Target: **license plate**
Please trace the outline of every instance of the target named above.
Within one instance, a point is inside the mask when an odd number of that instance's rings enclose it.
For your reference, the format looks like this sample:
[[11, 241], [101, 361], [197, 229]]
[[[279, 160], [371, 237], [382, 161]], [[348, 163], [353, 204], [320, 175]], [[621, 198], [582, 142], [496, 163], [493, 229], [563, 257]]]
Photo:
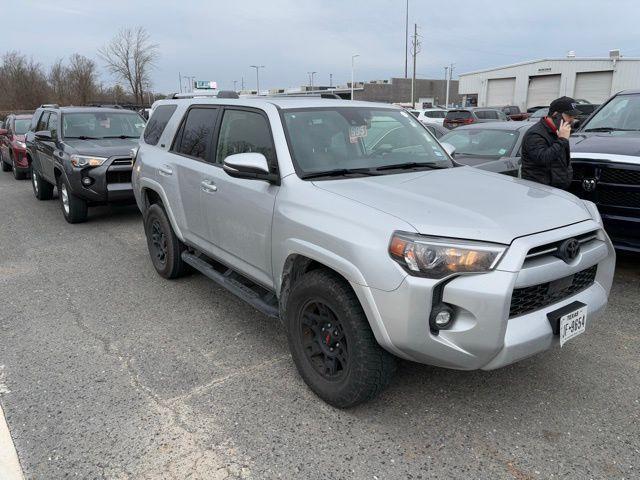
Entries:
[[561, 347], [569, 340], [585, 332], [587, 315], [587, 305], [584, 306], [560, 317], [559, 325], [560, 343]]

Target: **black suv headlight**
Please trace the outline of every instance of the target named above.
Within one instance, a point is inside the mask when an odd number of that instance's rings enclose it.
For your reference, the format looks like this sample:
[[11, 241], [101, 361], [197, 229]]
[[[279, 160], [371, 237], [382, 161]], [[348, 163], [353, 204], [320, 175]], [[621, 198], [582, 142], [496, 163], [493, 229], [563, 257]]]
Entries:
[[71, 164], [75, 167], [83, 168], [84, 167], [97, 167], [102, 165], [107, 159], [107, 157], [102, 157], [82, 155], [72, 154], [70, 157]]

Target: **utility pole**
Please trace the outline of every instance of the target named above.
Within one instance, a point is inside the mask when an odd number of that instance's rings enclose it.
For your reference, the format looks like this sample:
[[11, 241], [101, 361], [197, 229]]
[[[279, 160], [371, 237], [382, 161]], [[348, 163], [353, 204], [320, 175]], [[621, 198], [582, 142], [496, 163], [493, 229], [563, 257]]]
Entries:
[[233, 83], [233, 88], [236, 93], [237, 91], [237, 80], [234, 80]]
[[405, 58], [404, 79], [408, 78], [408, 52], [409, 48], [408, 44], [409, 40], [408, 28], [409, 22], [408, 20], [409, 16], [409, 0], [406, 0], [406, 7], [405, 30]]
[[241, 76], [241, 91], [244, 91], [245, 90], [244, 77], [245, 76]]
[[259, 70], [262, 68], [266, 68], [265, 67], [264, 65], [252, 65], [249, 67], [257, 69], [256, 70], [256, 74], [257, 92], [258, 97], [260, 94], [259, 74]]
[[307, 72], [309, 76], [310, 84], [311, 91], [313, 91], [314, 84], [313, 79], [314, 81], [314, 75], [318, 72], [314, 71], [312, 72]]
[[415, 108], [415, 92], [416, 70], [416, 63], [417, 55], [420, 51], [420, 43], [418, 38], [417, 29], [417, 24], [414, 24], [414, 31], [412, 52], [413, 58], [413, 72], [411, 86], [411, 98], [412, 108]]
[[454, 68], [454, 64], [452, 63], [451, 63], [448, 68], [448, 74], [446, 86], [446, 95], [445, 108], [448, 108], [449, 102], [450, 87], [450, 83], [452, 78], [452, 73]]
[[333, 86], [332, 83], [332, 78], [333, 76], [330, 72], [329, 77], [329, 87], [331, 88]]
[[353, 54], [351, 60], [352, 60], [351, 77], [351, 92], [350, 99], [353, 100], [354, 98], [354, 76], [355, 62], [355, 58], [359, 57], [361, 55], [357, 54]]
[[182, 78], [180, 72], [179, 73], [179, 83], [180, 93], [184, 92], [183, 91], [182, 86]]

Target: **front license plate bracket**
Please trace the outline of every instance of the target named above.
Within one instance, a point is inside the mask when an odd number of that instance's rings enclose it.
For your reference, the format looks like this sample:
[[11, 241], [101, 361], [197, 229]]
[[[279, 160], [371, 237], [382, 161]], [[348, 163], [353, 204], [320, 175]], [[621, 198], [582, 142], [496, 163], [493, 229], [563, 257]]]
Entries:
[[557, 310], [552, 311], [547, 314], [547, 318], [550, 323], [552, 330], [554, 335], [560, 335], [560, 321], [561, 317], [586, 306], [583, 302], [575, 301]]

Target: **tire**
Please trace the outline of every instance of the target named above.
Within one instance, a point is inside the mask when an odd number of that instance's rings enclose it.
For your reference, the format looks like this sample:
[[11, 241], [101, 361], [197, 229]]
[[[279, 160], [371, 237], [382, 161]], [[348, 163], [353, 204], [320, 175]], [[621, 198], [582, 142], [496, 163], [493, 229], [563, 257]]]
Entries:
[[324, 401], [337, 408], [348, 408], [375, 398], [388, 385], [395, 371], [395, 357], [383, 349], [377, 342], [362, 308], [352, 289], [342, 277], [326, 269], [319, 269], [307, 273], [292, 287], [285, 310], [288, 341], [297, 370], [309, 387]]
[[72, 224], [85, 222], [87, 220], [88, 212], [87, 202], [83, 199], [71, 193], [70, 189], [66, 181], [61, 176], [58, 181], [58, 195], [64, 218], [67, 222]]
[[12, 157], [11, 162], [11, 166], [13, 173], [14, 179], [18, 180], [22, 180], [26, 179], [26, 173], [24, 172], [18, 171], [15, 165], [15, 162]]
[[4, 160], [4, 159], [2, 154], [0, 150], [0, 159], [1, 167], [3, 172], [8, 172], [12, 170], [11, 165], [6, 163]]
[[188, 266], [182, 259], [181, 254], [185, 249], [184, 245], [175, 234], [172, 228], [165, 211], [161, 205], [154, 204], [150, 206], [145, 215], [144, 222], [145, 232], [148, 248], [153, 265], [159, 275], [168, 279], [174, 279], [185, 275], [188, 270]]
[[34, 194], [37, 199], [42, 201], [49, 200], [53, 198], [53, 185], [41, 177], [39, 172], [32, 167], [32, 173], [31, 177], [32, 183], [31, 181]]

